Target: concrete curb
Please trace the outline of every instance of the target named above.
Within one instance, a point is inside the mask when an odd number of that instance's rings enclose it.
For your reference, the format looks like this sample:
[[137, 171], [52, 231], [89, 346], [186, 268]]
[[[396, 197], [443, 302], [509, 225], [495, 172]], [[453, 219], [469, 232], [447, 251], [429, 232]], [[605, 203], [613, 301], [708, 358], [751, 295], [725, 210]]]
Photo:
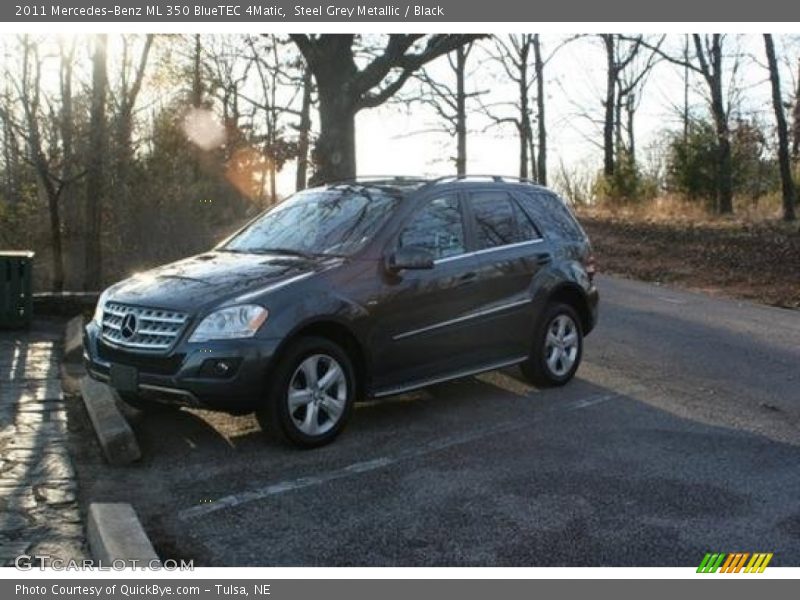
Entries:
[[132, 506], [127, 503], [91, 503], [89, 507], [87, 530], [89, 546], [94, 559], [101, 561], [105, 565], [109, 565], [115, 561], [125, 561], [127, 566], [148, 566], [160, 561]]
[[61, 381], [61, 389], [67, 394], [76, 395], [81, 393], [80, 386], [81, 379], [86, 376], [86, 371], [82, 364], [62, 362], [60, 367]]
[[83, 347], [83, 332], [85, 320], [81, 314], [69, 320], [66, 326], [64, 341], [63, 358], [64, 362], [73, 363], [80, 363], [82, 359]]
[[102, 383], [95, 381], [88, 377], [83, 377], [80, 383], [80, 389], [83, 400], [99, 441], [108, 463], [115, 466], [128, 464], [140, 458], [141, 452], [134, 434], [127, 421], [120, 411], [117, 406], [117, 394], [113, 389]]

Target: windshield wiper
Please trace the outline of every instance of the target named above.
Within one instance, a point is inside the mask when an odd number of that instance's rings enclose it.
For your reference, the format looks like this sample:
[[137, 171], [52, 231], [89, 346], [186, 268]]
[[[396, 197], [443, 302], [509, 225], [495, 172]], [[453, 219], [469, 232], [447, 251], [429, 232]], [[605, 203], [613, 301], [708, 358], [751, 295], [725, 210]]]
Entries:
[[255, 253], [264, 254], [280, 254], [299, 257], [311, 260], [318, 258], [319, 254], [288, 248], [261, 248], [252, 251]]
[[310, 252], [288, 248], [271, 248], [241, 249], [225, 247], [218, 249], [221, 251], [234, 253], [255, 254], [278, 254], [303, 258], [309, 260], [315, 260], [319, 258], [331, 257], [338, 258], [344, 258], [348, 255], [328, 252]]

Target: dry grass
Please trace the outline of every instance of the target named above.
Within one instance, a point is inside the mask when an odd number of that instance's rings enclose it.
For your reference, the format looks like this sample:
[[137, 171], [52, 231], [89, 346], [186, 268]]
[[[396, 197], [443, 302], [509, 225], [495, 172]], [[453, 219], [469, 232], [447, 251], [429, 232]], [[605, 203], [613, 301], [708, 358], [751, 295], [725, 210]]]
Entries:
[[752, 300], [781, 307], [800, 308], [800, 225], [779, 221], [780, 207], [778, 198], [763, 200], [756, 206], [746, 202], [737, 202], [735, 215], [726, 217], [714, 217], [701, 207], [675, 198], [661, 198], [647, 205], [621, 208], [597, 207], [579, 209], [578, 214], [592, 241], [601, 271], [656, 282], [668, 283], [712, 293]]
[[712, 213], [707, 205], [700, 201], [689, 201], [678, 195], [667, 195], [656, 198], [650, 201], [622, 206], [613, 205], [595, 205], [578, 208], [579, 213], [599, 218], [612, 218], [654, 223], [667, 223], [724, 227], [735, 225], [773, 223], [781, 219], [781, 197], [777, 194], [771, 194], [755, 200], [737, 197], [734, 202], [734, 215], [721, 217]]

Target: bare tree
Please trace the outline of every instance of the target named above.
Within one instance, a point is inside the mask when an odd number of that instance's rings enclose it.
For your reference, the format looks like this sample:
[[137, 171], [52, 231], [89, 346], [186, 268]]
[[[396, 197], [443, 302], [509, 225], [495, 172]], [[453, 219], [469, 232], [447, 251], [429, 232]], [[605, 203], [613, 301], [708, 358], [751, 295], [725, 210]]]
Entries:
[[765, 51], [767, 57], [772, 94], [773, 107], [775, 114], [778, 137], [778, 157], [782, 183], [783, 217], [785, 221], [792, 221], [796, 219], [795, 210], [795, 205], [797, 201], [797, 195], [792, 173], [789, 143], [788, 127], [784, 110], [781, 90], [780, 77], [773, 39], [771, 34], [764, 34]]
[[[641, 102], [643, 95], [643, 89], [648, 78], [660, 58], [657, 51], [644, 48], [635, 54], [633, 61], [620, 74], [617, 84], [616, 115], [616, 153], [618, 154], [623, 147], [630, 160], [635, 163], [636, 159], [635, 113]], [[661, 35], [654, 43], [654, 48], [660, 49], [666, 36]]]
[[[516, 129], [519, 143], [519, 174], [520, 178], [537, 177], [537, 162], [534, 152], [535, 145], [531, 120], [530, 97], [531, 88], [536, 78], [530, 71], [530, 56], [534, 49], [534, 39], [538, 40], [538, 34], [510, 34], [505, 37], [495, 37], [494, 42], [494, 50], [490, 52], [490, 59], [501, 66], [505, 75], [516, 87], [516, 101], [511, 103], [503, 102], [484, 107], [485, 111], [495, 124], [512, 123]], [[497, 116], [494, 109], [505, 104], [510, 104], [516, 114], [512, 116]]]
[[102, 246], [101, 242], [103, 201], [105, 186], [105, 158], [107, 137], [106, 118], [107, 83], [106, 58], [107, 34], [99, 34], [94, 37], [94, 47], [92, 59], [92, 76], [88, 155], [87, 160], [87, 182], [85, 214], [86, 229], [85, 240], [85, 273], [84, 290], [98, 290], [102, 285]]
[[[733, 162], [731, 146], [731, 133], [729, 123], [729, 102], [725, 94], [723, 85], [726, 71], [724, 61], [725, 55], [723, 49], [727, 37], [722, 34], [692, 34], [693, 56], [675, 56], [646, 42], [641, 42], [652, 49], [668, 61], [700, 75], [707, 88], [709, 107], [714, 123], [717, 140], [716, 172], [717, 186], [716, 209], [721, 214], [729, 214], [733, 212]], [[735, 56], [732, 71], [735, 72], [738, 65], [738, 56]]]
[[405, 100], [409, 103], [419, 102], [432, 108], [442, 122], [441, 131], [456, 139], [456, 155], [453, 159], [457, 175], [464, 176], [467, 169], [468, 101], [484, 93], [479, 91], [467, 92], [466, 83], [468, 78], [467, 67], [467, 60], [473, 47], [472, 42], [460, 46], [447, 55], [447, 61], [454, 78], [454, 85], [449, 84], [439, 76], [434, 76], [424, 67], [414, 77], [421, 82], [420, 89]]
[[[485, 112], [495, 125], [510, 123], [515, 127], [518, 136], [519, 148], [519, 173], [522, 178], [530, 177], [543, 185], [547, 185], [547, 131], [545, 113], [546, 104], [544, 71], [547, 64], [564, 45], [577, 38], [576, 36], [567, 39], [559, 44], [545, 57], [543, 53], [540, 34], [511, 34], [507, 36], [495, 38], [494, 49], [489, 52], [491, 60], [496, 62], [502, 67], [505, 77], [513, 83], [516, 89], [516, 99], [510, 102], [497, 102], [484, 107]], [[535, 115], [531, 112], [531, 88], [536, 84], [535, 103]], [[498, 109], [506, 105], [512, 109], [513, 116], [506, 116]]]
[[[47, 200], [51, 239], [53, 276], [52, 285], [54, 290], [61, 291], [64, 286], [64, 268], [59, 201], [64, 188], [69, 182], [62, 179], [56, 174], [58, 170], [45, 152], [43, 136], [40, 123], [46, 122], [46, 118], [42, 113], [42, 92], [41, 88], [42, 60], [39, 54], [38, 44], [26, 35], [21, 37], [22, 64], [20, 80], [18, 84], [19, 100], [23, 109], [25, 131], [22, 135], [26, 137], [28, 152], [27, 160], [31, 163], [35, 170], [39, 193]], [[55, 139], [51, 139], [51, 146], [57, 143]], [[12, 118], [7, 114], [6, 119]]]
[[114, 119], [115, 123], [115, 144], [119, 150], [116, 158], [115, 173], [118, 186], [124, 187], [127, 182], [127, 166], [131, 161], [133, 151], [132, 138], [134, 112], [137, 100], [142, 87], [147, 64], [154, 38], [154, 34], [147, 34], [134, 65], [130, 64], [130, 58], [132, 39], [127, 35], [122, 35], [122, 61], [118, 86], [114, 94], [116, 102]]
[[315, 78], [319, 99], [320, 134], [313, 154], [316, 166], [314, 178], [316, 182], [321, 182], [352, 178], [356, 175], [355, 116], [361, 110], [381, 105], [402, 88], [414, 72], [431, 61], [481, 36], [437, 34], [427, 36], [419, 34], [410, 35], [392, 34], [384, 46], [360, 69], [356, 62], [356, 35], [327, 34], [319, 35], [293, 34], [291, 38], [299, 48]]
[[[653, 44], [647, 43], [643, 35], [629, 37], [619, 34], [599, 34], [605, 50], [607, 64], [603, 129], [604, 174], [608, 178], [614, 175], [618, 161], [620, 151], [624, 148], [632, 160], [635, 155], [634, 119], [636, 108], [641, 97], [640, 91], [643, 84], [655, 64], [657, 54], [663, 41], [663, 36]], [[623, 142], [623, 132], [627, 128], [627, 147]], [[623, 112], [627, 113], [623, 119]]]

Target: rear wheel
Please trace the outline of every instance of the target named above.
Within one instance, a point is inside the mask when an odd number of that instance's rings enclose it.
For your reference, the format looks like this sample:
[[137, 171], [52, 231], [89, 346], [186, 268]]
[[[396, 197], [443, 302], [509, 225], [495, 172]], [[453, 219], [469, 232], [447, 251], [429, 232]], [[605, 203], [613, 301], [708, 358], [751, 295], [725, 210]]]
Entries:
[[255, 412], [260, 425], [266, 432], [276, 434], [285, 441], [300, 447], [317, 447], [331, 442], [343, 429], [350, 415], [356, 394], [356, 382], [352, 362], [347, 354], [340, 346], [325, 338], [308, 337], [299, 339], [289, 346], [272, 374], [268, 387], [266, 402]]
[[534, 336], [534, 342], [530, 356], [522, 365], [523, 374], [536, 386], [547, 387], [564, 385], [573, 378], [579, 366], [582, 356], [583, 336], [578, 315], [571, 306], [561, 303], [549, 305]]

